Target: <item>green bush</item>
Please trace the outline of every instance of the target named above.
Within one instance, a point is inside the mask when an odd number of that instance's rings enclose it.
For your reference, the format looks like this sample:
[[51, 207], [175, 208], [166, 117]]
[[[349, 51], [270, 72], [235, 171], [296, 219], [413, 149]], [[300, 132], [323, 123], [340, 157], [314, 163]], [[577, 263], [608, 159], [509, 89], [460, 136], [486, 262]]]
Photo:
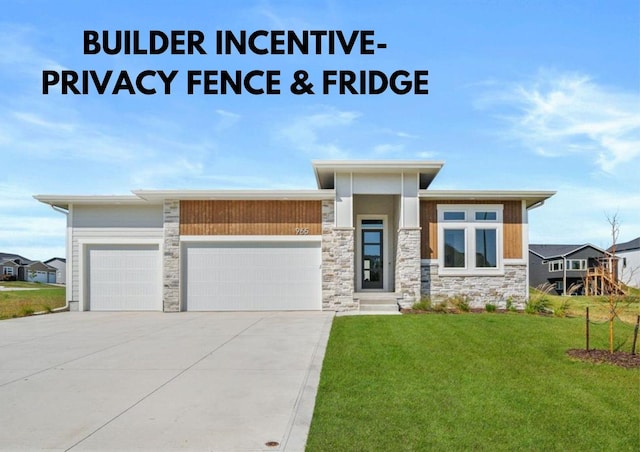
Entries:
[[569, 297], [563, 297], [563, 298], [560, 304], [554, 311], [554, 315], [557, 317], [566, 317], [568, 313], [570, 306], [571, 302], [571, 298]]
[[458, 310], [464, 312], [468, 312], [470, 311], [470, 307], [469, 302], [467, 297], [463, 295], [457, 295], [449, 298], [448, 301], [450, 304]]
[[491, 303], [487, 303], [485, 306], [486, 313], [487, 312], [495, 312], [496, 310], [496, 305]]
[[525, 308], [525, 312], [531, 314], [552, 313], [551, 306], [551, 301], [545, 292], [531, 297]]
[[432, 309], [432, 305], [431, 301], [429, 297], [422, 297], [420, 300], [412, 305], [412, 309], [414, 310], [421, 311], [431, 311]]

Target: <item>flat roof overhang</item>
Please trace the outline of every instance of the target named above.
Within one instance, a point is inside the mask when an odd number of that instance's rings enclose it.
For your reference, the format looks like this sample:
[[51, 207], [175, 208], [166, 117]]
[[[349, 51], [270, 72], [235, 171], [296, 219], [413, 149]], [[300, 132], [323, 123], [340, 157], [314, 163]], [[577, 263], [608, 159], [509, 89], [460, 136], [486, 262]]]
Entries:
[[130, 195], [35, 195], [32, 197], [41, 202], [56, 207], [68, 210], [70, 205], [145, 205], [150, 203], [136, 196]]
[[331, 200], [335, 198], [335, 190], [136, 190], [132, 192], [141, 199], [151, 201], [178, 200]]
[[34, 199], [51, 206], [68, 210], [70, 205], [160, 205], [166, 200], [331, 200], [335, 198], [335, 190], [137, 190], [130, 195], [34, 195]]
[[482, 200], [485, 201], [489, 200], [502, 201], [524, 200], [528, 209], [532, 209], [540, 206], [548, 199], [557, 193], [554, 191], [539, 191], [533, 190], [529, 191], [515, 190], [419, 190], [419, 198], [427, 200], [459, 200], [462, 204], [466, 201]]
[[374, 161], [358, 160], [352, 160], [348, 161], [340, 160], [313, 160], [312, 164], [316, 177], [317, 184], [320, 189], [335, 189], [335, 179], [334, 175], [337, 173], [370, 173], [380, 174], [389, 173], [416, 172], [420, 175], [419, 189], [427, 189], [444, 164], [444, 161], [424, 161], [402, 160], [378, 160]]

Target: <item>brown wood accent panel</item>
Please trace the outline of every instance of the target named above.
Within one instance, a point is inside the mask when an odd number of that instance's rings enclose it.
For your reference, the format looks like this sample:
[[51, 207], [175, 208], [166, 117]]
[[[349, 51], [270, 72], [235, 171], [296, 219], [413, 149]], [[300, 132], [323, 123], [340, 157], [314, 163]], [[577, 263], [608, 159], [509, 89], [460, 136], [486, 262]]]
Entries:
[[434, 201], [420, 201], [420, 223], [422, 236], [421, 237], [421, 259], [437, 259], [437, 203]]
[[521, 201], [508, 201], [503, 203], [504, 205], [503, 218], [504, 226], [503, 230], [504, 250], [504, 259], [518, 259], [522, 258], [522, 205]]
[[296, 235], [296, 228], [308, 228], [308, 235], [320, 235], [322, 231], [321, 223], [322, 219], [321, 201], [267, 200], [256, 201], [234, 200], [195, 200], [195, 201], [180, 201], [180, 235]]
[[432, 201], [426, 200], [420, 202], [420, 225], [422, 230], [421, 245], [421, 259], [437, 259], [437, 251], [438, 247], [437, 240], [437, 204], [504, 204], [503, 217], [503, 238], [504, 258], [509, 259], [522, 259], [522, 209], [521, 201], [498, 201], [486, 200], [474, 201], [454, 200]]

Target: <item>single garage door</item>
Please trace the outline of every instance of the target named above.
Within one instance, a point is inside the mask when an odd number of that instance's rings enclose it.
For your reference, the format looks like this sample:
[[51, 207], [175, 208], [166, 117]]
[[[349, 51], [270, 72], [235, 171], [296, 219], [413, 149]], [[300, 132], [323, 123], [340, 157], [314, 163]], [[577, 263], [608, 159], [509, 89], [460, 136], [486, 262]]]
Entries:
[[162, 310], [161, 285], [161, 266], [159, 249], [158, 245], [93, 245], [88, 248], [87, 278], [88, 282], [88, 309], [96, 311], [137, 311]]
[[234, 242], [186, 243], [183, 249], [183, 284], [186, 309], [191, 311], [288, 310], [321, 310], [321, 249], [319, 241], [277, 242]]

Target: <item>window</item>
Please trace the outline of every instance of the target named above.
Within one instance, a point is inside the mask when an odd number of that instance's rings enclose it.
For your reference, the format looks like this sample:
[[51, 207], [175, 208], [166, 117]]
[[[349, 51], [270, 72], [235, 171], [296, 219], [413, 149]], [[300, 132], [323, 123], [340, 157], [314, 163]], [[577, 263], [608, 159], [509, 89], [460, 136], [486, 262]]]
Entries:
[[563, 281], [561, 280], [555, 282], [555, 290], [559, 292], [564, 292], [564, 288]]
[[465, 212], [463, 211], [445, 211], [444, 214], [444, 220], [447, 221], [464, 221], [465, 219]]
[[568, 260], [567, 261], [567, 270], [586, 270], [587, 266], [587, 262], [586, 259], [570, 259]]
[[3, 268], [3, 275], [14, 275], [14, 271], [13, 267], [5, 266]]
[[466, 260], [465, 257], [465, 229], [445, 229], [444, 234], [444, 252], [445, 250], [444, 263], [445, 267], [454, 268], [464, 268]]
[[486, 274], [494, 274], [502, 271], [502, 205], [438, 205], [438, 230], [440, 249], [439, 254], [440, 272], [455, 274], [467, 273]]
[[557, 260], [553, 261], [550, 261], [549, 264], [549, 272], [562, 271], [563, 269], [563, 261], [561, 260]]

